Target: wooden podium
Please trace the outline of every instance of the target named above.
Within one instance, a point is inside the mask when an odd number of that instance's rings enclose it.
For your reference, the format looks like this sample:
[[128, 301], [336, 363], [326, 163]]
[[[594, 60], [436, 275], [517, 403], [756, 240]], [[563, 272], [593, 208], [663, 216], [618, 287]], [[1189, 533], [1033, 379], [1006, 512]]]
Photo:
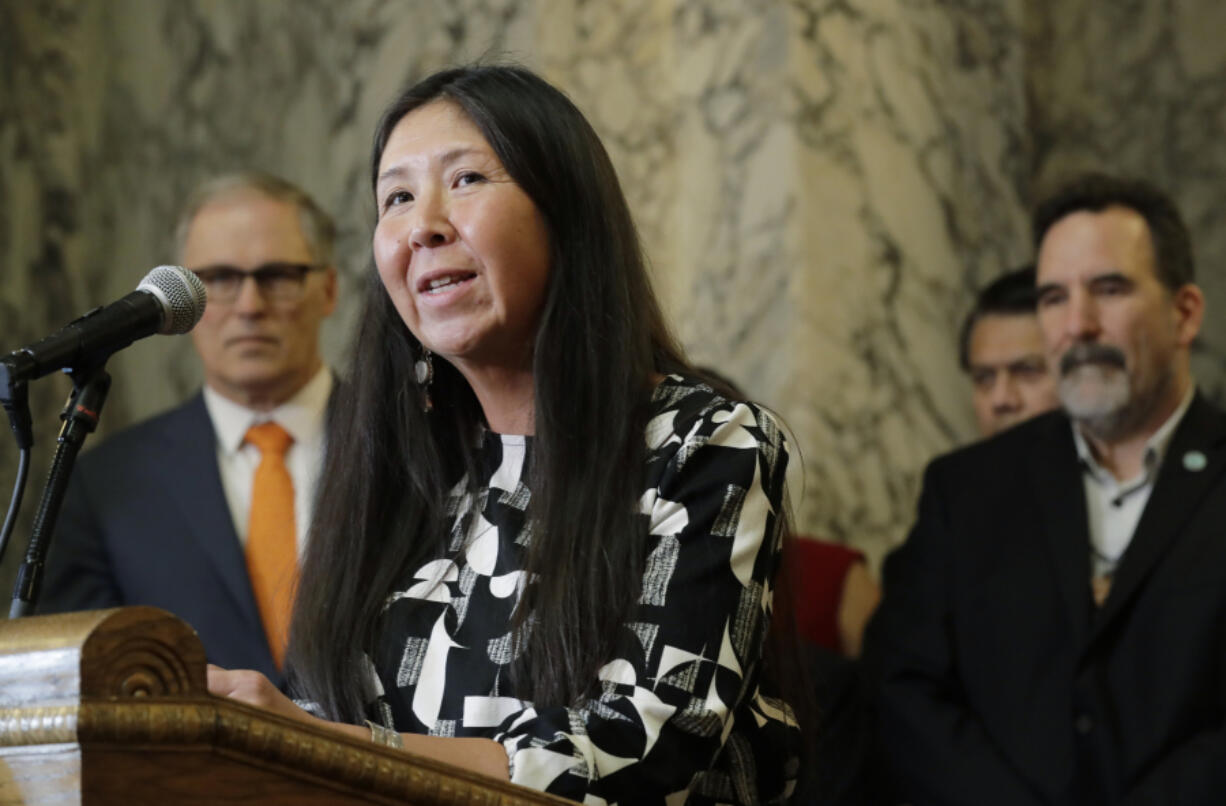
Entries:
[[353, 739], [207, 693], [205, 681], [205, 654], [197, 636], [186, 623], [154, 607], [125, 608], [0, 621], [0, 804], [67, 804], [140, 806], [146, 804], [409, 804], [447, 806], [567, 804], [565, 800], [481, 776], [436, 761]]

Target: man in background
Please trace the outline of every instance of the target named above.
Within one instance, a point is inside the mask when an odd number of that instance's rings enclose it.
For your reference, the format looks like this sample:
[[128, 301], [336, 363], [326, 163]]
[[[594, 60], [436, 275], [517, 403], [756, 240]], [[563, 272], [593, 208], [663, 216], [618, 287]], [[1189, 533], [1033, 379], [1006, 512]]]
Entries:
[[1035, 268], [1027, 266], [1009, 272], [996, 279], [981, 291], [961, 330], [959, 349], [960, 365], [972, 380], [972, 399], [980, 436], [990, 436], [1059, 405], [1055, 376], [1048, 367], [1036, 309]]
[[1203, 295], [1195, 284], [1190, 238], [1173, 201], [1146, 183], [1092, 175], [1069, 184], [1036, 211], [1038, 314], [1048, 361], [1057, 371], [1062, 410], [1049, 413], [933, 461], [926, 472], [917, 521], [907, 541], [884, 563], [884, 597], [866, 637], [866, 653], [876, 686], [880, 733], [898, 778], [900, 800], [937, 806], [957, 804], [1219, 804], [1226, 792], [1226, 590], [1221, 559], [1226, 549], [1226, 415], [1196, 393], [1188, 356], [1204, 315]]
[[292, 596], [324, 446], [323, 421], [335, 381], [319, 354], [320, 327], [337, 305], [337, 276], [333, 261], [334, 223], [306, 193], [281, 178], [257, 172], [222, 176], [198, 188], [185, 207], [176, 232], [180, 262], [202, 279], [209, 295], [205, 313], [191, 335], [203, 366], [204, 388], [182, 406], [121, 432], [83, 456], [75, 470], [51, 547], [41, 612], [151, 604], [175, 613], [197, 629], [211, 662], [227, 667], [253, 668], [279, 682]]

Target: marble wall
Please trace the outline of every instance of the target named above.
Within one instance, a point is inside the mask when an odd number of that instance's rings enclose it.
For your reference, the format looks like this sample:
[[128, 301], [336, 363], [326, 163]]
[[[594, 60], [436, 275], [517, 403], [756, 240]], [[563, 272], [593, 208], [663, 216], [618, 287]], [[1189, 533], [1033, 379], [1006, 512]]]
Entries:
[[[515, 59], [540, 71], [571, 94], [607, 143], [640, 226], [665, 307], [694, 358], [736, 379], [785, 418], [795, 437], [793, 496], [800, 529], [855, 544], [877, 558], [906, 533], [922, 467], [931, 456], [973, 435], [967, 384], [955, 365], [955, 331], [975, 286], [1031, 255], [1025, 212], [1036, 191], [1069, 169], [1096, 166], [1149, 175], [1172, 189], [1192, 220], [1210, 305], [1226, 305], [1226, 282], [1213, 271], [1226, 249], [1223, 131], [1226, 126], [1226, 55], [1218, 45], [1226, 17], [1216, 0], [1133, 0], [1121, 4], [1044, 0], [551, 0], [264, 0], [111, 0], [107, 3], [0, 1], [0, 349], [12, 349], [131, 289], [149, 267], [172, 259], [170, 235], [178, 202], [192, 185], [215, 172], [252, 166], [283, 174], [313, 192], [339, 219], [343, 304], [324, 334], [328, 357], [339, 362], [354, 318], [356, 281], [369, 269], [370, 205], [364, 164], [374, 120], [396, 87], [435, 68], [474, 59]], [[113, 430], [181, 400], [200, 382], [189, 340], [157, 337], [140, 342], [111, 360], [115, 382], [102, 431]], [[1226, 382], [1226, 328], [1212, 318], [1197, 364], [1204, 383], [1219, 391]], [[36, 384], [40, 470], [50, 455], [63, 378]], [[0, 447], [0, 491], [12, 483], [12, 450]], [[34, 474], [26, 510], [32, 511], [42, 477]]]
[[[97, 301], [106, 277], [96, 267], [105, 264], [109, 242], [104, 229], [91, 219], [82, 202], [89, 194], [84, 155], [99, 126], [98, 106], [88, 102], [96, 75], [87, 65], [100, 61], [95, 18], [72, 3], [49, 3], [36, 8], [4, 1], [0, 5], [0, 343], [4, 352], [36, 340]], [[0, 595], [8, 602], [13, 573], [25, 547], [58, 427], [56, 418], [69, 385], [57, 376], [29, 388], [30, 406], [36, 417], [36, 443], [23, 514], [0, 571]], [[18, 461], [7, 426], [0, 435], [0, 506], [7, 507]], [[87, 232], [105, 236], [97, 242]]]

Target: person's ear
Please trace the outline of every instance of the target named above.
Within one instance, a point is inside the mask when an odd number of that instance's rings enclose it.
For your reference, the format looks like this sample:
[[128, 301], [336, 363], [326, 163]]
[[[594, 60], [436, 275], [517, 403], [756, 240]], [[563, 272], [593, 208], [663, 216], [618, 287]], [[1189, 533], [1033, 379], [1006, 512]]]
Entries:
[[324, 291], [325, 299], [324, 316], [332, 314], [336, 308], [338, 297], [338, 272], [334, 266], [329, 266], [324, 271]]
[[1199, 287], [1192, 283], [1187, 283], [1173, 293], [1173, 300], [1176, 317], [1176, 332], [1177, 342], [1180, 346], [1189, 347], [1200, 331], [1203, 321], [1205, 303], [1203, 293]]

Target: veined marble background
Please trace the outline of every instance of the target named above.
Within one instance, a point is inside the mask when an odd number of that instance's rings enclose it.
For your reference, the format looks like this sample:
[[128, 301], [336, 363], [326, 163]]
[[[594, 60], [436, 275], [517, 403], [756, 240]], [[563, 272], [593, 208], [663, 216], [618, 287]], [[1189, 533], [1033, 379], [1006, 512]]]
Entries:
[[[638, 220], [666, 309], [693, 358], [730, 376], [783, 416], [794, 435], [793, 501], [800, 530], [857, 545], [875, 560], [906, 535], [923, 466], [933, 456], [973, 436], [968, 383], [956, 366], [956, 330], [977, 286], [1032, 256], [1026, 212], [1038, 194], [1071, 171], [1098, 168], [1150, 177], [1175, 195], [1190, 222], [1210, 311], [1196, 364], [1199, 382], [1220, 400], [1226, 384], [1226, 290], [1226, 146], [1226, 5], [1216, 0], [727, 0], [347, 0], [106, 0], [0, 1], [0, 351], [15, 349], [133, 288], [150, 267], [173, 259], [170, 232], [182, 197], [199, 181], [219, 172], [252, 166], [281, 174], [310, 190], [339, 220], [343, 302], [325, 332], [327, 356], [339, 367], [355, 313], [357, 280], [370, 269], [369, 238], [373, 215], [364, 168], [375, 119], [396, 88], [437, 68], [476, 59], [513, 59], [534, 68], [569, 92], [606, 141]], [[188, 339], [155, 337], [116, 355], [108, 365], [115, 378], [101, 434], [173, 405], [194, 391], [201, 377]], [[67, 382], [54, 376], [32, 386], [39, 442], [24, 513], [36, 507]], [[16, 461], [10, 443], [0, 439], [0, 497], [6, 500]], [[20, 530], [0, 580], [8, 580], [28, 532]]]

